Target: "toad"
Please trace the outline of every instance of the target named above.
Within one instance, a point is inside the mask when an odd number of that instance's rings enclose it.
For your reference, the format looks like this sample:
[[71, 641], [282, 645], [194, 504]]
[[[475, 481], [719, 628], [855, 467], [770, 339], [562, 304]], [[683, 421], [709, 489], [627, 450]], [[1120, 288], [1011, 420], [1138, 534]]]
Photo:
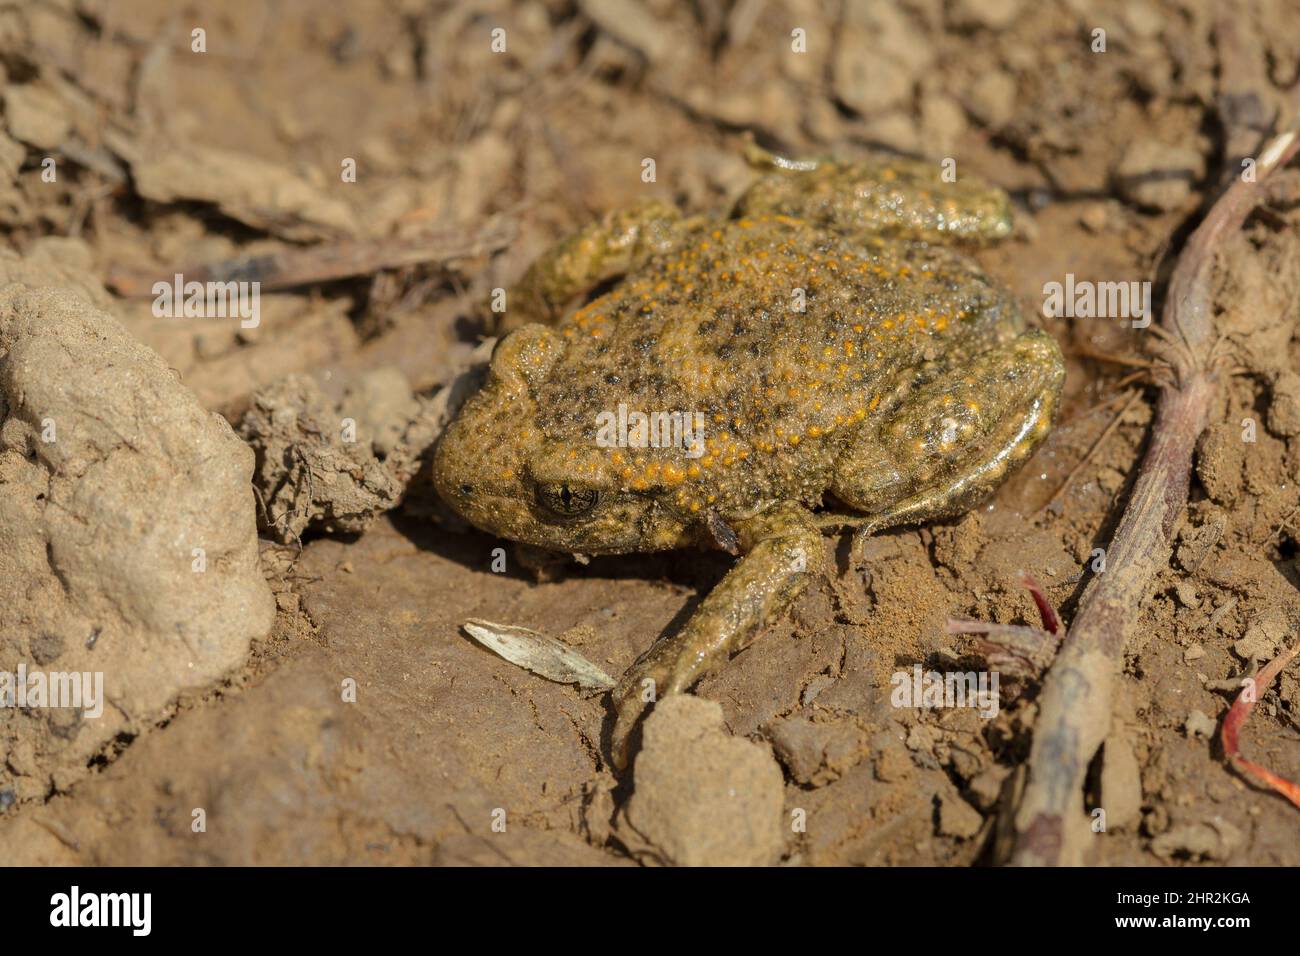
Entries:
[[958, 515], [980, 501], [1032, 453], [1050, 429], [1064, 375], [1062, 354], [1052, 337], [1027, 325], [1011, 295], [955, 247], [990, 242], [1010, 234], [1010, 205], [1004, 192], [975, 181], [947, 182], [937, 166], [898, 158], [794, 163], [770, 158], [769, 169], [725, 213], [688, 217], [658, 201], [610, 214], [543, 254], [507, 298], [507, 317], [484, 384], [449, 424], [435, 453], [433, 475], [439, 494], [473, 525], [503, 538], [557, 551], [593, 556], [700, 546], [724, 549], [739, 559], [679, 632], [652, 644], [614, 688], [613, 758], [624, 766], [628, 732], [657, 697], [685, 691], [747, 645], [827, 568], [823, 532], [854, 525], [861, 534]]

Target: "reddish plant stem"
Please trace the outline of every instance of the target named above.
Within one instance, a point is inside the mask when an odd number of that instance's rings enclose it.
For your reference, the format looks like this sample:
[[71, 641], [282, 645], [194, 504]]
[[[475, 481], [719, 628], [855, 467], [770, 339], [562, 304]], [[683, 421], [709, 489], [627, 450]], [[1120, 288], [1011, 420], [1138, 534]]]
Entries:
[[1221, 741], [1227, 759], [1243, 774], [1271, 788], [1300, 808], [1300, 785], [1277, 775], [1267, 768], [1245, 758], [1240, 751], [1239, 734], [1255, 705], [1273, 680], [1300, 650], [1299, 644], [1281, 653], [1254, 677], [1249, 679], [1225, 718], [1221, 730]]

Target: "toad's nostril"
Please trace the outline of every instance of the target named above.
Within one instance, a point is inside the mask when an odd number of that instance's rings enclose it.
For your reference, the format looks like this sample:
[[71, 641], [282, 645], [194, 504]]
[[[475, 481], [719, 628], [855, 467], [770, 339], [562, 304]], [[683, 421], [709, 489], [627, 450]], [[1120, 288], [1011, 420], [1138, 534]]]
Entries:
[[472, 494], [473, 490], [472, 486], [468, 484], [462, 484], [459, 488], [460, 493], [464, 495], [468, 495]]

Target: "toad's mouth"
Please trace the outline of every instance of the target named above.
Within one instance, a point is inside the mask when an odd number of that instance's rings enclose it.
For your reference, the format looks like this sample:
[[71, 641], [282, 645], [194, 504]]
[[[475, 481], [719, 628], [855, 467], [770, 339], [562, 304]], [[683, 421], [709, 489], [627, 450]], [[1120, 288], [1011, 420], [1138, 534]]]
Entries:
[[695, 538], [681, 521], [649, 497], [629, 496], [597, 504], [590, 512], [577, 517], [551, 514], [531, 496], [501, 493], [481, 488], [472, 488], [465, 494], [461, 485], [454, 494], [443, 496], [455, 511], [480, 530], [501, 538], [548, 550], [591, 555], [611, 555], [663, 550], [686, 546], [695, 542]]

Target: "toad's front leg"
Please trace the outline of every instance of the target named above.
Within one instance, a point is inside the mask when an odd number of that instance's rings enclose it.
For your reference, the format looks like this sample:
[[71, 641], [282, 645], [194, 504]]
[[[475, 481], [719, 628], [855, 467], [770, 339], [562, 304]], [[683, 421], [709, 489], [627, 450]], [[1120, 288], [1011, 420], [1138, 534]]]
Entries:
[[508, 297], [509, 310], [499, 321], [496, 332], [501, 335], [530, 322], [551, 324], [563, 314], [565, 304], [603, 282], [625, 275], [652, 256], [670, 249], [689, 224], [675, 207], [660, 201], [650, 201], [609, 213], [600, 221], [589, 225], [545, 252], [534, 262]]
[[647, 705], [663, 695], [682, 692], [716, 669], [733, 653], [746, 647], [764, 627], [782, 614], [816, 576], [825, 572], [824, 542], [809, 513], [799, 505], [782, 503], [735, 526], [743, 557], [708, 595], [680, 633], [655, 643], [627, 670], [612, 693], [616, 712], [611, 744], [615, 764], [621, 768], [626, 764], [627, 737]]

